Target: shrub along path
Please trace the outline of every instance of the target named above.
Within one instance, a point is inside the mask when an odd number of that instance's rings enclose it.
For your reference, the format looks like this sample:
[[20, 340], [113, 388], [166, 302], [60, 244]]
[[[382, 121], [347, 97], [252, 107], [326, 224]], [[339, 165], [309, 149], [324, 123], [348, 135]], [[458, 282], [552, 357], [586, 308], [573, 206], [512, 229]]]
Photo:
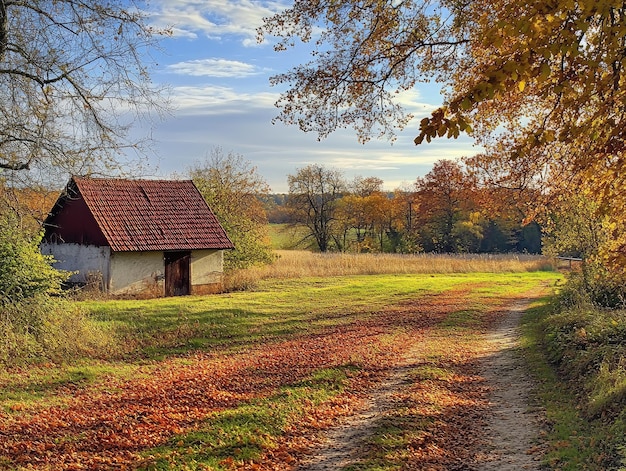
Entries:
[[[147, 365], [130, 379], [111, 378], [83, 387], [67, 387], [57, 392], [63, 403], [14, 404], [11, 411], [0, 413], [0, 469], [72, 470], [77, 469], [297, 469], [338, 469], [340, 462], [356, 469], [399, 469], [448, 470], [533, 469], [534, 457], [507, 469], [501, 464], [518, 460], [533, 445], [529, 442], [513, 452], [488, 436], [486, 430], [501, 435], [491, 416], [504, 413], [492, 394], [494, 386], [501, 388], [494, 379], [511, 367], [506, 361], [496, 368], [489, 366], [504, 350], [499, 339], [485, 343], [485, 335], [507, 316], [512, 299], [477, 296], [480, 286], [469, 285], [434, 296], [423, 296], [345, 324], [277, 341], [254, 345], [243, 351], [199, 352]], [[518, 413], [528, 406], [520, 395], [519, 402]], [[518, 426], [516, 421], [509, 421], [510, 428]]]

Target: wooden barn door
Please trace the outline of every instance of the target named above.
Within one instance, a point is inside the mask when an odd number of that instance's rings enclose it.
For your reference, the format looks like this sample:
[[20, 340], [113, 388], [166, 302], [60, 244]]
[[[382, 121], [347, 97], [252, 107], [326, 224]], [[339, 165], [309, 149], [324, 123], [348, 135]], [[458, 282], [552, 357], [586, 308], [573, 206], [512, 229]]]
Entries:
[[190, 251], [180, 251], [178, 252], [165, 252], [164, 256], [165, 260], [165, 296], [180, 296], [190, 294], [190, 267], [191, 255]]

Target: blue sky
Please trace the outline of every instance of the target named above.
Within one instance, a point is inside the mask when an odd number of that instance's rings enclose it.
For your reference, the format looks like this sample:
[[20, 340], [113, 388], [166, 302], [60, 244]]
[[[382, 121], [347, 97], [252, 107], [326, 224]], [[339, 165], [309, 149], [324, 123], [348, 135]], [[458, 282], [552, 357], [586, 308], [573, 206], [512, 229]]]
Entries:
[[253, 164], [275, 192], [287, 192], [287, 175], [309, 164], [316, 163], [344, 172], [347, 178], [376, 176], [383, 180], [388, 191], [411, 182], [428, 172], [435, 161], [471, 155], [477, 152], [469, 138], [463, 137], [456, 140], [439, 140], [427, 145], [417, 146], [413, 144], [419, 121], [441, 102], [437, 85], [422, 86], [401, 98], [415, 117], [392, 145], [387, 139], [360, 144], [353, 129], [341, 130], [319, 142], [316, 134], [303, 133], [299, 128], [271, 122], [279, 111], [273, 106], [281, 90], [269, 85], [269, 77], [308, 60], [307, 47], [285, 53], [274, 52], [271, 43], [257, 44], [256, 29], [261, 23], [263, 17], [285, 8], [290, 3], [283, 0], [151, 0], [149, 13], [153, 24], [160, 27], [171, 26], [175, 34], [162, 42], [163, 50], [155, 55], [158, 65], [153, 75], [154, 83], [170, 85], [173, 112], [152, 129], [155, 155], [153, 161], [158, 176], [166, 177], [176, 173], [180, 175], [197, 162], [201, 162], [213, 147], [221, 147], [224, 152], [236, 152]]

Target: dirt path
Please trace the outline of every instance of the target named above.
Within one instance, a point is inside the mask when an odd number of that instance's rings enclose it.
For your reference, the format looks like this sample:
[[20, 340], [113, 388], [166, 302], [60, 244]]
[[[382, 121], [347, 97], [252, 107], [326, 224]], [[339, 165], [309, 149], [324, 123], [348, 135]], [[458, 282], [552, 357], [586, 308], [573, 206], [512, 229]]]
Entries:
[[533, 405], [530, 396], [533, 384], [517, 353], [520, 320], [528, 303], [520, 302], [513, 306], [494, 331], [488, 334], [487, 339], [494, 352], [483, 364], [484, 375], [492, 388], [486, 434], [489, 441], [486, 456], [486, 463], [479, 469], [487, 471], [539, 470], [540, 449], [536, 442], [540, 432], [541, 413]]
[[361, 458], [366, 441], [374, 432], [381, 417], [385, 412], [393, 407], [394, 399], [399, 391], [409, 382], [410, 367], [404, 366], [397, 369], [371, 393], [370, 398], [365, 402], [364, 407], [359, 413], [349, 418], [340, 425], [329, 431], [317, 453], [304, 460], [297, 469], [303, 471], [312, 471], [335, 470], [357, 463]]
[[[541, 414], [531, 403], [530, 393], [533, 383], [516, 352], [519, 340], [519, 322], [529, 301], [522, 301], [511, 307], [492, 330], [486, 336], [486, 355], [474, 365], [485, 384], [478, 387], [482, 392], [482, 406], [469, 415], [468, 427], [478, 429], [478, 436], [473, 439], [462, 438], [463, 443], [477, 448], [457, 459], [453, 467], [449, 465], [433, 468], [425, 463], [423, 468], [419, 465], [409, 465], [407, 469], [449, 469], [473, 471], [490, 471], [539, 470], [541, 453], [536, 441], [539, 436]], [[348, 466], [359, 470], [359, 463], [367, 452], [367, 440], [375, 431], [380, 419], [392, 409], [395, 403], [412, 382], [410, 373], [413, 367], [423, 361], [423, 349], [421, 345], [416, 345], [398, 368], [379, 386], [372, 393], [361, 411], [328, 432], [318, 450], [303, 461], [297, 471], [308, 471], [338, 470]]]

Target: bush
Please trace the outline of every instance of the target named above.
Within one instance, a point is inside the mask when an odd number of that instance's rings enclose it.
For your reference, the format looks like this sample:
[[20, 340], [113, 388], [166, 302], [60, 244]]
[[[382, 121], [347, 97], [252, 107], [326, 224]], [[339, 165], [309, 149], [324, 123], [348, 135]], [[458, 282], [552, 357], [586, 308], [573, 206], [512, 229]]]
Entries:
[[273, 262], [267, 217], [262, 200], [269, 192], [269, 186], [254, 167], [240, 155], [231, 152], [226, 154], [218, 147], [213, 149], [204, 162], [189, 170], [189, 175], [234, 244], [235, 249], [226, 251], [224, 258], [224, 269], [227, 272]]
[[608, 416], [622, 411], [626, 406], [626, 311], [600, 308], [590, 305], [580, 305], [575, 308], [564, 309], [548, 317], [545, 321], [544, 330], [550, 359], [558, 367], [561, 374], [575, 385], [580, 395], [582, 410], [589, 416]]
[[53, 259], [43, 255], [39, 252], [37, 239], [30, 237], [21, 230], [18, 219], [13, 213], [0, 214], [0, 364], [15, 364], [43, 360], [59, 361], [87, 354], [91, 355], [111, 344], [107, 334], [95, 328], [93, 323], [74, 305], [62, 297], [61, 284], [68, 278], [68, 273], [57, 271], [52, 266]]
[[600, 308], [589, 304], [574, 307], [557, 309], [542, 320], [540, 327], [550, 362], [556, 367], [560, 377], [567, 385], [567, 389], [576, 395], [576, 411], [588, 427], [588, 431], [581, 431], [582, 436], [593, 437], [587, 446], [593, 447], [594, 467], [580, 467], [580, 469], [622, 469], [619, 464], [626, 465], [626, 449], [623, 438], [626, 434], [626, 310]]
[[569, 307], [584, 306], [589, 304], [600, 307], [613, 309], [626, 307], [626, 285], [623, 280], [612, 274], [604, 267], [597, 263], [591, 262], [587, 262], [580, 272], [572, 272], [567, 276], [567, 280], [560, 291], [559, 300], [562, 306], [566, 308]]
[[224, 260], [224, 268], [225, 272], [229, 273], [235, 270], [268, 264], [274, 261], [275, 258], [272, 250], [266, 225], [257, 225], [252, 222], [242, 219], [237, 222], [237, 228], [233, 228], [229, 221], [225, 221], [223, 225], [230, 238], [235, 246], [234, 250], [225, 251]]
[[107, 357], [115, 353], [116, 346], [111, 335], [86, 316], [84, 312], [75, 304], [63, 298], [54, 298], [43, 295], [37, 295], [18, 304], [4, 304], [0, 310], [0, 364], [13, 365], [44, 361], [62, 362], [82, 357]]
[[42, 294], [48, 295], [59, 294], [61, 283], [67, 279], [68, 274], [55, 270], [51, 265], [52, 259], [41, 254], [38, 248], [38, 239], [26, 236], [19, 226], [18, 218], [10, 213], [0, 215], [0, 305], [15, 304]]

